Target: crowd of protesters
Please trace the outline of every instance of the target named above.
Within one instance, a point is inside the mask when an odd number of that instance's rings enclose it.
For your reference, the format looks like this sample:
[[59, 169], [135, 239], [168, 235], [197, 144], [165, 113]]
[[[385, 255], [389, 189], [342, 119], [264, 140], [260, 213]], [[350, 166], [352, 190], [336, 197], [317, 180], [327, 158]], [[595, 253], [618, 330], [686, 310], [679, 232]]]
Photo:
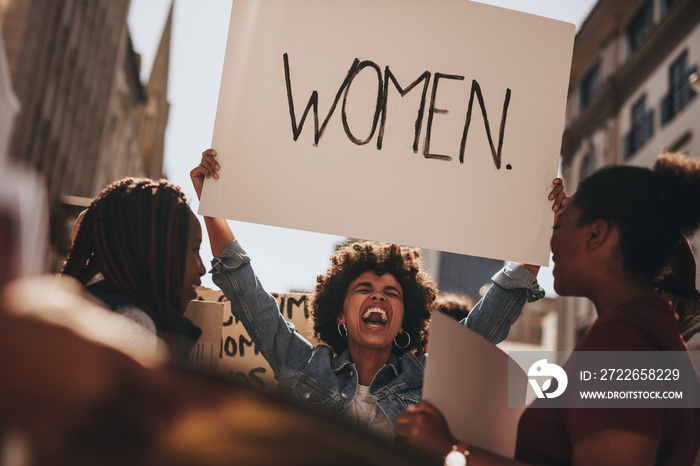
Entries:
[[[514, 461], [488, 452], [452, 435], [441, 412], [421, 400], [430, 314], [439, 307], [436, 285], [423, 267], [419, 250], [393, 244], [354, 241], [337, 249], [325, 274], [319, 276], [310, 306], [314, 332], [321, 344], [314, 347], [285, 322], [273, 297], [261, 287], [248, 257], [224, 219], [203, 218], [214, 256], [213, 279], [232, 303], [232, 309], [273, 369], [281, 396], [259, 392], [188, 368], [188, 354], [202, 331], [182, 314], [206, 270], [198, 253], [203, 231], [180, 188], [164, 180], [127, 178], [108, 185], [77, 220], [72, 246], [60, 276], [25, 276], [17, 226], [23, 209], [5, 201], [0, 216], [0, 347], [0, 368], [5, 375], [0, 386], [0, 465], [61, 464], [222, 464], [237, 460], [246, 464], [438, 464], [455, 452], [469, 465], [490, 464], [693, 464], [700, 448], [700, 409], [537, 409], [536, 402], [520, 418]], [[700, 312], [695, 259], [685, 235], [692, 235], [700, 223], [700, 161], [680, 154], [662, 154], [653, 169], [624, 166], [606, 167], [582, 181], [571, 198], [566, 196], [560, 179], [554, 180], [549, 197], [555, 214], [552, 242], [554, 287], [559, 295], [587, 297], [594, 303], [598, 316], [575, 351], [697, 351]], [[526, 302], [543, 297], [535, 266], [511, 263], [495, 275], [488, 293], [458, 320], [495, 344], [503, 340]], [[207, 150], [190, 174], [198, 196], [206, 179], [216, 183], [219, 163], [213, 150]], [[268, 447], [271, 441], [285, 444], [284, 453]]]

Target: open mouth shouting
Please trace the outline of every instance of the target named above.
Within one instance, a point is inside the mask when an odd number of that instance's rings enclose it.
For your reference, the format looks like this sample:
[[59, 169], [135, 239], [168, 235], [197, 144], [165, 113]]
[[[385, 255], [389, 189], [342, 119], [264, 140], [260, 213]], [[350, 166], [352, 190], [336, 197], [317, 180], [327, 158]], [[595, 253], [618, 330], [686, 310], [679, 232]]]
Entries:
[[364, 312], [362, 316], [362, 320], [367, 326], [374, 327], [383, 327], [387, 324], [388, 320], [387, 312], [383, 309], [379, 307], [371, 307]]
[[338, 321], [339, 324], [347, 323], [348, 345], [353, 352], [355, 348], [378, 349], [391, 351], [394, 338], [401, 328], [404, 316], [404, 309], [401, 285], [393, 275], [387, 273], [380, 275], [370, 270], [362, 273], [350, 283], [343, 305], [343, 312]]

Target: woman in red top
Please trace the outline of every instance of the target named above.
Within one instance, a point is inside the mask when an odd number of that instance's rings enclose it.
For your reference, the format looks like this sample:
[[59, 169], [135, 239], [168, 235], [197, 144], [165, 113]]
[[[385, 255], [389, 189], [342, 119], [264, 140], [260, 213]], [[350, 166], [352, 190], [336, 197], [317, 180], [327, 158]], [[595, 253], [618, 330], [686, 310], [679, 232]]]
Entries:
[[[594, 304], [599, 316], [575, 350], [580, 351], [684, 351], [685, 347], [680, 337], [677, 320], [667, 301], [656, 296], [653, 281], [670, 257], [681, 234], [694, 232], [700, 223], [700, 160], [678, 154], [663, 154], [652, 169], [628, 166], [607, 167], [583, 180], [574, 196], [557, 213], [551, 241], [554, 265], [554, 287], [559, 295], [588, 297]], [[470, 466], [526, 463], [548, 465], [691, 465], [700, 447], [700, 408], [676, 408], [619, 409], [611, 408], [528, 408], [521, 417], [514, 461], [460, 442], [451, 435], [441, 414], [427, 403], [420, 403], [398, 418], [397, 435], [408, 443], [444, 456], [451, 450], [465, 452]]]

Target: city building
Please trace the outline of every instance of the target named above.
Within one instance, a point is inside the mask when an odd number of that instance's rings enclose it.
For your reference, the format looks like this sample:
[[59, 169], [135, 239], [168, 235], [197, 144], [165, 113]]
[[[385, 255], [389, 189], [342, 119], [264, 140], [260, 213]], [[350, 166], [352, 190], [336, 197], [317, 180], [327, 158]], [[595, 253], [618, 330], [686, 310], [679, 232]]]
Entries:
[[545, 298], [536, 302], [526, 304], [519, 318], [511, 328], [508, 338], [498, 345], [503, 351], [557, 351], [557, 319], [556, 303], [558, 298]]
[[503, 267], [504, 261], [434, 250], [423, 249], [422, 256], [427, 268], [437, 284], [439, 289], [445, 292], [469, 295], [477, 301], [480, 296], [480, 291], [483, 286], [491, 283], [491, 277]]
[[[422, 254], [426, 266], [441, 292], [469, 298], [475, 303], [481, 298], [491, 284], [491, 277], [505, 265], [503, 261], [478, 257], [425, 249]], [[522, 350], [556, 350], [557, 325], [556, 300], [546, 298], [534, 303], [526, 303], [519, 318], [511, 328], [508, 338], [498, 345], [503, 351]]]
[[5, 163], [7, 156], [7, 151], [15, 117], [20, 107], [13, 89], [4, 44], [1, 24], [0, 26], [0, 165]]
[[[572, 194], [579, 181], [597, 169], [610, 164], [626, 164], [651, 167], [661, 151], [677, 151], [700, 157], [700, 104], [697, 74], [700, 61], [700, 2], [696, 0], [599, 0], [577, 33], [575, 38], [562, 149], [562, 170], [566, 191]], [[558, 350], [571, 350], [595, 317], [593, 306], [588, 300], [577, 298], [559, 298]], [[700, 251], [700, 234], [691, 241], [695, 251]]]
[[148, 83], [145, 87], [140, 80], [139, 57], [132, 46], [127, 25], [129, 0], [2, 0], [0, 4], [0, 20], [14, 93], [20, 105], [9, 141], [8, 151], [11, 158], [36, 170], [46, 182], [50, 215], [52, 256], [48, 265], [51, 270], [60, 267], [70, 245], [69, 232], [77, 215], [106, 184], [126, 176], [144, 176], [158, 178], [162, 176], [164, 134], [168, 116], [167, 89], [172, 6]]

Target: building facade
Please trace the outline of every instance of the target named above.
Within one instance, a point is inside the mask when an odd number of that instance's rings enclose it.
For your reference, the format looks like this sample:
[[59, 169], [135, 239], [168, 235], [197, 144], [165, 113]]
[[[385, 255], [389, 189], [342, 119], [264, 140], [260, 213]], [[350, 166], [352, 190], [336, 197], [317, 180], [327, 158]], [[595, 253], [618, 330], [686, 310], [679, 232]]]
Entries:
[[11, 158], [36, 170], [46, 182], [50, 212], [52, 257], [48, 267], [56, 269], [63, 260], [69, 246], [69, 233], [76, 215], [108, 183], [126, 176], [162, 177], [164, 131], [167, 120], [167, 75], [172, 7], [160, 48], [148, 86], [142, 85], [139, 74], [139, 58], [132, 47], [127, 24], [130, 0], [0, 0], [0, 20], [14, 92], [20, 104], [20, 110], [15, 119], [8, 150]]
[[503, 267], [504, 261], [446, 252], [442, 251], [423, 249], [422, 253], [423, 259], [431, 275], [437, 283], [439, 289], [446, 292], [468, 295], [473, 299], [478, 300], [481, 294], [481, 288], [491, 283], [491, 277]]
[[[562, 149], [562, 172], [567, 192], [572, 193], [580, 180], [603, 166], [614, 164], [626, 164], [651, 167], [661, 151], [677, 151], [700, 157], [700, 104], [697, 74], [700, 61], [700, 2], [696, 0], [599, 0], [579, 30], [575, 39]], [[577, 298], [561, 298], [558, 305], [559, 317], [559, 350], [571, 350], [596, 316], [591, 302]], [[700, 235], [691, 241], [695, 252], [700, 251]]]
[[[432, 250], [422, 249], [422, 256], [428, 270], [440, 291], [438, 302], [441, 294], [453, 295], [461, 302], [471, 302], [470, 308], [484, 295], [491, 283], [491, 277], [504, 266], [504, 261]], [[546, 298], [534, 303], [525, 303], [520, 316], [511, 329], [508, 338], [498, 345], [503, 351], [544, 350], [556, 350], [557, 320], [555, 299]]]

